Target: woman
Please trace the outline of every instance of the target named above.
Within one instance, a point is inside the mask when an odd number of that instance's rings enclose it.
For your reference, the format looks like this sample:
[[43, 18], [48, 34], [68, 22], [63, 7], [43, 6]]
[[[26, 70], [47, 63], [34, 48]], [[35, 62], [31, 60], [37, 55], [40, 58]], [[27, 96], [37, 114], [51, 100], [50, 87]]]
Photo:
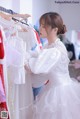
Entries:
[[34, 105], [34, 112], [33, 119], [73, 119], [80, 119], [80, 84], [79, 86], [78, 82], [71, 80], [68, 69], [69, 60], [68, 56], [67, 51], [64, 45], [60, 40], [58, 37], [59, 34], [63, 34], [65, 33], [63, 21], [61, 17], [58, 13], [53, 12], [49, 12], [42, 15], [40, 19], [40, 37], [43, 38], [47, 38], [48, 40], [48, 44], [45, 49], [42, 49], [40, 53], [36, 56], [32, 55], [33, 56], [28, 56], [28, 59], [26, 65], [26, 70], [28, 70], [37, 76], [37, 75], [41, 74], [45, 77], [46, 75], [46, 79], [44, 78], [44, 80], [40, 78], [39, 80], [37, 79], [32, 81], [36, 86], [40, 84], [45, 84], [46, 81], [49, 80], [47, 84], [44, 87], [42, 91], [38, 97]]

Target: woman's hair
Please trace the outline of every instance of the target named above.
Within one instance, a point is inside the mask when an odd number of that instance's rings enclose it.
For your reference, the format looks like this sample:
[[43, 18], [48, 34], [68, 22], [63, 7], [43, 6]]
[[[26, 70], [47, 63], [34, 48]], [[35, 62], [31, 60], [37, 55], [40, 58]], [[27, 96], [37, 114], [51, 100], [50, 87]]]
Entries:
[[57, 35], [62, 34], [64, 34], [66, 31], [66, 27], [63, 23], [63, 21], [61, 17], [58, 13], [54, 12], [49, 12], [44, 14], [40, 17], [40, 21], [39, 21], [41, 26], [41, 24], [44, 24], [44, 27], [47, 28], [49, 26], [51, 26], [52, 30], [54, 28], [58, 28], [58, 30]]

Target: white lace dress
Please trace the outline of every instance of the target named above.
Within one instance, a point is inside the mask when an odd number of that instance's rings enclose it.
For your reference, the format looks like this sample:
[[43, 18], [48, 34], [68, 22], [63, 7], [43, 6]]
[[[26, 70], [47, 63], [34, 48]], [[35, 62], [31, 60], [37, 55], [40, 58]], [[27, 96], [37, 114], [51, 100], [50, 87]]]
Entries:
[[42, 51], [37, 57], [33, 57], [29, 59], [29, 66], [31, 70], [35, 75], [42, 74], [48, 77], [46, 78], [48, 79], [41, 80], [41, 78], [37, 80], [38, 79], [36, 79], [32, 81], [35, 85], [37, 87], [40, 83], [40, 87], [43, 82], [43, 85], [45, 81], [48, 80], [49, 80], [49, 84], [48, 82], [47, 85], [45, 85], [42, 91], [39, 95], [34, 105], [33, 109], [34, 113], [33, 115], [33, 119], [69, 119], [80, 119], [80, 85], [78, 82], [74, 81], [70, 78], [68, 68], [69, 60], [68, 58], [66, 49], [62, 42], [58, 39], [54, 43], [48, 46], [47, 48], [42, 50]]

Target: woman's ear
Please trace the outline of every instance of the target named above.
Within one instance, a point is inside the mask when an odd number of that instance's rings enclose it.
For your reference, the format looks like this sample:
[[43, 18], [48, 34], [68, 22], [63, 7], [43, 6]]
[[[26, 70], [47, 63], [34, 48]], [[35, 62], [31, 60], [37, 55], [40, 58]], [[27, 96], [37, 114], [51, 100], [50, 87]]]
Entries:
[[54, 28], [54, 30], [57, 34], [58, 31], [58, 28]]
[[58, 32], [58, 28], [53, 29], [57, 32]]

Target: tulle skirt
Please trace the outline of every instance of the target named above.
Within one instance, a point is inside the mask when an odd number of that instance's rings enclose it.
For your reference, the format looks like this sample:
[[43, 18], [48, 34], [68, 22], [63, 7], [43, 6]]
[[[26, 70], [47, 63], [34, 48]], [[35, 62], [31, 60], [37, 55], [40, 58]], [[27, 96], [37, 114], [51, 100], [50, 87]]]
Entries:
[[34, 111], [33, 118], [34, 119], [45, 119], [43, 118], [48, 119], [80, 119], [80, 85], [79, 83], [75, 81], [71, 81], [71, 83], [65, 85], [53, 86], [51, 88], [49, 84], [48, 83], [45, 87], [42, 92], [37, 98], [34, 104], [33, 111]]

